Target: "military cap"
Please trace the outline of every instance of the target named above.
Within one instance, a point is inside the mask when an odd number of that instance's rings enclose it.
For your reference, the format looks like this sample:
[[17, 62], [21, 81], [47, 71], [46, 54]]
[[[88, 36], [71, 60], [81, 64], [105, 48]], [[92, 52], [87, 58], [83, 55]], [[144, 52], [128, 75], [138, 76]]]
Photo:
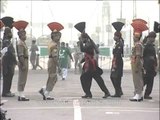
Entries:
[[136, 18], [138, 19], [133, 19], [132, 22], [139, 21], [145, 24], [146, 24], [148, 23], [144, 20], [140, 18]]
[[122, 28], [124, 25], [124, 23], [117, 21], [118, 22], [113, 22], [112, 25], [116, 31], [114, 34], [116, 36], [121, 37], [121, 32], [120, 32]]
[[0, 20], [0, 29], [4, 27], [4, 23]]
[[60, 32], [63, 28], [64, 30], [64, 26], [61, 24], [57, 22], [52, 22], [47, 25], [50, 29], [52, 32]]
[[26, 32], [25, 29], [27, 26], [28, 24], [29, 23], [23, 20], [20, 20], [15, 22], [14, 21], [13, 26], [18, 30], [18, 34], [19, 36], [24, 35], [22, 34]]
[[148, 28], [146, 24], [147, 23], [141, 20], [143, 19], [137, 19], [139, 20], [134, 20], [131, 24], [132, 28], [133, 26], [134, 32], [134, 36], [135, 34], [138, 38], [138, 35], [140, 37], [143, 31], [148, 30]]
[[27, 27], [28, 24], [29, 23], [23, 20], [20, 20], [15, 22], [14, 21], [13, 25], [18, 31], [25, 30], [26, 26]]
[[4, 17], [1, 19], [5, 27], [8, 27], [12, 29], [13, 25], [12, 25], [14, 22], [12, 17], [8, 16], [7, 16], [5, 17]]
[[154, 22], [154, 30], [157, 34], [158, 33], [160, 32], [160, 23], [159, 23], [155, 21]]
[[84, 33], [85, 31], [86, 23], [84, 22], [80, 22], [78, 23], [74, 26], [79, 32]]

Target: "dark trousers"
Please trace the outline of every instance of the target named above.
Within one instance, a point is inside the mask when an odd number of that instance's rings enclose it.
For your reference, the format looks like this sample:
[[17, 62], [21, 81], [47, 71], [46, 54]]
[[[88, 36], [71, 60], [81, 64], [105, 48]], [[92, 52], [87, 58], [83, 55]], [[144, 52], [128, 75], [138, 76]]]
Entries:
[[103, 79], [99, 74], [95, 73], [85, 72], [87, 73], [82, 73], [81, 77], [80, 77], [82, 88], [86, 95], [92, 95], [90, 90], [92, 81], [92, 78], [94, 78], [102, 91], [106, 94], [110, 94], [105, 84]]
[[2, 93], [3, 95], [8, 93], [12, 91], [9, 90], [11, 89], [12, 81], [14, 73], [13, 69], [15, 68], [10, 67], [7, 69], [7, 73], [6, 70], [3, 70], [3, 88]]
[[117, 95], [121, 95], [122, 93], [121, 82], [121, 78], [123, 77], [112, 78], [111, 76], [111, 79], [113, 86], [115, 90], [115, 94]]
[[143, 95], [148, 96], [151, 94], [153, 86], [154, 80], [154, 75], [151, 73], [147, 73], [146, 71], [146, 74], [144, 76], [144, 87], [146, 84], [145, 94]]

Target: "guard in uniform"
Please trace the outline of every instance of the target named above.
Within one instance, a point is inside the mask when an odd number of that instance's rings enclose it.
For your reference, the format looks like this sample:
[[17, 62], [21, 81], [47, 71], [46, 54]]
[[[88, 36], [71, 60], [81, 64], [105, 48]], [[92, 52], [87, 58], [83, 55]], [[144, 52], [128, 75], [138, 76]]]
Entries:
[[28, 48], [25, 42], [26, 38], [26, 33], [25, 28], [27, 27], [28, 23], [28, 22], [21, 20], [18, 21], [14, 22], [13, 25], [18, 31], [17, 33], [19, 37], [19, 41], [18, 41], [16, 46], [17, 50], [18, 62], [19, 60], [18, 64], [19, 70], [18, 85], [18, 101], [29, 101], [29, 98], [25, 97], [24, 92], [23, 94], [26, 83], [28, 74], [28, 56], [29, 58], [28, 52]]
[[[159, 33], [159, 40], [160, 38], [160, 23], [159, 23], [155, 21], [154, 22], [154, 31], [157, 33]], [[158, 62], [159, 68], [158, 66], [159, 70], [159, 76], [160, 74], [160, 44], [159, 42], [159, 47], [157, 51], [158, 57]]]
[[11, 30], [13, 26], [12, 25], [13, 21], [14, 22], [12, 17], [7, 17], [9, 16], [5, 17], [4, 17], [1, 19], [5, 26], [4, 34], [2, 42], [2, 51], [6, 49], [4, 56], [3, 54], [2, 62], [3, 78], [3, 82], [2, 97], [13, 97], [16, 95], [10, 91], [12, 83], [13, 75], [14, 75], [15, 67], [17, 63], [15, 52], [15, 49], [14, 48], [11, 40], [13, 35], [12, 36], [12, 32]]
[[150, 95], [152, 91], [154, 79], [155, 75], [156, 77], [157, 60], [155, 46], [154, 44], [156, 36], [156, 32], [152, 31], [152, 33], [151, 31], [147, 37], [147, 42], [144, 47], [143, 57], [144, 63], [144, 85], [146, 85], [146, 87], [144, 95], [144, 99], [152, 99], [152, 97]]
[[116, 31], [114, 34], [115, 45], [113, 49], [113, 57], [112, 62], [111, 73], [110, 77], [115, 90], [115, 94], [110, 97], [121, 97], [121, 95], [123, 95], [122, 89], [121, 86], [121, 81], [123, 74], [123, 58], [122, 60], [123, 54], [124, 43], [123, 41], [125, 40], [123, 40], [121, 32], [120, 32], [122, 28], [124, 25], [124, 23], [120, 22], [116, 22], [112, 23], [112, 24]]
[[43, 96], [43, 100], [54, 100], [54, 98], [49, 95], [55, 85], [57, 81], [57, 74], [59, 66], [58, 58], [58, 53], [60, 45], [61, 32], [60, 31], [65, 28], [59, 23], [57, 22], [52, 22], [48, 24], [48, 26], [52, 32], [51, 33], [51, 38], [52, 40], [49, 45], [48, 50], [49, 48], [49, 52], [48, 69], [48, 79], [46, 85], [40, 89], [39, 93]]
[[92, 94], [90, 90], [91, 86], [92, 78], [94, 78], [103, 92], [104, 92], [104, 94], [103, 98], [106, 98], [111, 95], [110, 94], [106, 86], [105, 85], [103, 78], [101, 76], [102, 72], [100, 73], [98, 68], [99, 68], [97, 64], [96, 59], [94, 57], [94, 51], [98, 52], [97, 48], [93, 40], [89, 37], [87, 33], [85, 33], [85, 22], [82, 22], [78, 23], [74, 26], [77, 30], [81, 32], [81, 35], [79, 40], [80, 44], [80, 48], [83, 53], [84, 51], [84, 57], [81, 62], [82, 64], [84, 61], [84, 64], [82, 69], [82, 73], [80, 77], [82, 87], [85, 94], [82, 98], [92, 98]]
[[135, 90], [134, 93], [134, 97], [129, 100], [132, 101], [142, 101], [143, 99], [143, 94], [142, 96], [143, 88], [143, 84], [144, 86], [143, 79], [143, 75], [142, 77], [143, 69], [143, 46], [140, 40], [142, 35], [142, 32], [146, 30], [148, 30], [148, 28], [146, 24], [148, 23], [142, 19], [134, 19], [132, 23], [131, 24], [134, 30], [133, 37], [134, 43], [134, 47], [132, 47], [131, 64], [133, 80]]

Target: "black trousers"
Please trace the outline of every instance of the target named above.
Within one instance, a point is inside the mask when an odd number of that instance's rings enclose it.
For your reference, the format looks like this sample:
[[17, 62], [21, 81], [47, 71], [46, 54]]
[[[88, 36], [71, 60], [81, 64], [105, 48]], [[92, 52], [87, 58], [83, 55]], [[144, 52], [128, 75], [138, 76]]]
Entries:
[[122, 93], [121, 82], [121, 78], [123, 77], [118, 76], [120, 77], [114, 78], [111, 77], [111, 79], [113, 86], [115, 90], [115, 94], [117, 95], [121, 95], [123, 92]]
[[145, 94], [143, 95], [148, 96], [151, 94], [153, 86], [154, 80], [154, 74], [152, 73], [145, 72], [147, 73], [144, 75], [144, 86], [146, 86], [145, 93]]
[[[4, 67], [5, 69], [2, 68], [3, 72], [3, 84], [2, 95], [6, 94], [12, 91], [9, 90], [11, 89], [12, 81], [14, 73], [14, 70], [15, 66], [7, 66], [8, 67]], [[6, 63], [5, 65], [6, 66]]]
[[86, 72], [84, 74], [83, 72], [80, 78], [82, 87], [82, 88], [86, 95], [92, 95], [91, 91], [90, 90], [92, 82], [92, 78], [94, 78], [97, 83], [102, 91], [106, 94], [110, 94], [106, 86], [102, 77], [100, 77], [102, 76], [96, 73]]

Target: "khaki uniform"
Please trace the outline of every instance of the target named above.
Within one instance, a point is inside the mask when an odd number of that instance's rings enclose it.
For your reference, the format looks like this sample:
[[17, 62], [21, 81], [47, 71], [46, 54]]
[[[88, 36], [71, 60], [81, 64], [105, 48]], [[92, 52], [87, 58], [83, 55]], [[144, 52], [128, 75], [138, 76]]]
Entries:
[[143, 65], [143, 58], [142, 60], [143, 52], [143, 47], [141, 43], [140, 42], [136, 42], [134, 47], [132, 49], [131, 64], [133, 79], [133, 81], [135, 89], [135, 94], [142, 94], [143, 88], [143, 79], [142, 75]]
[[[26, 43], [21, 40], [20, 40], [17, 45], [17, 51], [18, 57], [21, 57], [21, 55], [24, 59], [24, 61], [20, 61], [19, 59], [19, 66], [18, 64], [19, 70], [18, 85], [18, 91], [24, 91], [24, 88], [26, 84], [28, 72], [28, 48], [26, 44]], [[23, 63], [23, 67], [22, 65]]]
[[48, 66], [48, 78], [46, 86], [46, 90], [48, 91], [52, 91], [54, 86], [57, 81], [57, 73], [58, 59], [58, 44], [56, 42], [52, 41], [51, 41], [48, 47], [49, 51], [49, 55]]

